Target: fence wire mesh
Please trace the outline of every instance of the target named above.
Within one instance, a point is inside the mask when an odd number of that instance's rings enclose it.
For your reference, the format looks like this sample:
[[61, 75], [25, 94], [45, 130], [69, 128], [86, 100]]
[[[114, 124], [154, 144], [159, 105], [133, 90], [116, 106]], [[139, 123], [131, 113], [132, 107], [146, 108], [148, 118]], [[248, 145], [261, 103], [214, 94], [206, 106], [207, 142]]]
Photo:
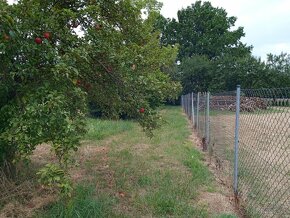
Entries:
[[[240, 104], [239, 129], [238, 185], [238, 195], [245, 209], [245, 213], [251, 217], [290, 217], [290, 88], [279, 89], [241, 90]], [[220, 179], [229, 186], [233, 186], [234, 164], [234, 150], [236, 119], [236, 91], [215, 94], [211, 94], [209, 98], [207, 93], [190, 94], [182, 96], [182, 106], [196, 130], [198, 136], [206, 143], [206, 147], [216, 167]]]
[[219, 179], [224, 183], [231, 187], [233, 178], [234, 149], [235, 129], [235, 110], [228, 110], [236, 104], [236, 92], [226, 92], [228, 93], [213, 94], [210, 98], [210, 142], [209, 140], [211, 150], [209, 150], [210, 154], [215, 162], [216, 168], [218, 172]]

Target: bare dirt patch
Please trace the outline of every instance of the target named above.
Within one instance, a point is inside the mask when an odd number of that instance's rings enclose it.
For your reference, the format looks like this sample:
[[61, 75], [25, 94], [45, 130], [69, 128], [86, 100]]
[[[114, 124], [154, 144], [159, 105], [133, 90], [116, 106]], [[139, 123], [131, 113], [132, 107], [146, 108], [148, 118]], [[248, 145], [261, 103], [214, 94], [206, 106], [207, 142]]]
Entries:
[[[22, 181], [17, 185], [10, 181], [4, 181], [2, 177], [1, 183], [7, 187], [2, 190], [7, 190], [7, 194], [5, 191], [0, 194], [0, 198], [3, 202], [7, 198], [9, 199], [5, 202], [9, 202], [0, 210], [0, 217], [34, 217], [36, 211], [57, 200], [58, 196], [53, 191], [45, 190], [37, 183], [36, 179], [26, 179], [26, 181]], [[89, 142], [84, 142], [74, 157], [75, 160], [70, 170], [70, 174], [73, 182], [76, 184], [82, 181], [88, 181], [93, 180], [94, 176], [91, 172], [95, 173], [100, 172], [108, 176], [108, 183], [111, 183], [112, 179], [110, 175], [108, 163], [108, 156], [109, 148], [106, 146], [99, 146], [88, 141]], [[57, 160], [51, 149], [51, 145], [47, 144], [42, 144], [37, 146], [34, 152], [31, 156], [31, 161], [30, 165], [34, 170], [36, 172], [38, 168], [52, 162], [57, 162]], [[88, 172], [88, 166], [85, 165], [89, 162], [93, 164]]]
[[38, 184], [36, 175], [35, 174], [40, 167], [50, 162], [55, 162], [56, 160], [55, 156], [51, 153], [51, 146], [47, 144], [42, 144], [37, 146], [34, 152], [31, 156], [31, 162], [28, 167], [25, 163], [19, 162], [17, 165], [17, 171], [14, 179], [12, 180], [1, 174], [0, 187], [1, 192], [0, 195], [0, 200], [3, 207], [0, 212], [0, 217], [33, 217], [35, 211], [49, 204], [57, 199], [56, 194], [52, 190], [48, 190], [44, 189]]
[[[57, 200], [58, 198], [56, 194], [52, 192], [50, 192], [41, 188], [34, 188], [34, 190], [30, 189], [26, 196], [22, 195], [18, 200], [16, 199], [11, 201], [5, 205], [2, 209], [0, 213], [0, 217], [32, 217], [34, 216], [36, 211], [44, 207]], [[21, 190], [19, 190], [18, 194], [21, 194]], [[30, 198], [29, 200], [27, 199]]]
[[53, 153], [51, 149], [51, 145], [47, 144], [41, 144], [37, 146], [30, 158], [32, 163], [35, 164], [39, 166], [47, 164], [49, 162], [53, 162], [57, 161], [56, 157]]
[[34, 196], [30, 201], [25, 204], [22, 204], [18, 202], [11, 202], [5, 205], [0, 214], [0, 216], [1, 218], [8, 217], [33, 217], [36, 210], [40, 209], [49, 204], [55, 201], [58, 198], [54, 195], [48, 195], [46, 196]]
[[151, 146], [152, 145], [144, 144], [135, 144], [132, 149], [133, 153], [136, 154], [141, 154], [147, 151]]
[[94, 159], [102, 155], [106, 155], [108, 153], [109, 149], [108, 147], [104, 146], [97, 146], [93, 144], [83, 144], [83, 145], [78, 151], [76, 155], [83, 161], [85, 159]]
[[108, 162], [108, 156], [109, 148], [106, 146], [100, 146], [96, 145], [91, 142], [87, 141], [89, 142], [83, 142], [82, 146], [78, 151], [75, 156], [75, 160], [76, 164], [71, 168], [70, 173], [71, 176], [74, 183], [78, 183], [82, 181], [91, 181], [94, 179], [94, 175], [100, 172], [108, 170], [109, 167]]
[[198, 204], [201, 206], [205, 206], [209, 209], [209, 213], [213, 215], [214, 214], [235, 214], [235, 210], [234, 209], [231, 200], [233, 200], [229, 197], [224, 195], [225, 194], [218, 193], [202, 192], [199, 197]]

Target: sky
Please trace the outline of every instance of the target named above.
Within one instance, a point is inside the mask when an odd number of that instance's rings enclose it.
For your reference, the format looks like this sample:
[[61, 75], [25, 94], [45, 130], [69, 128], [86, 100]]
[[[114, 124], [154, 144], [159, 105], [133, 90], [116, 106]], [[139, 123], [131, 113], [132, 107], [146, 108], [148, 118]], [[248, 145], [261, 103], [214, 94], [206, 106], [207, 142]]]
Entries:
[[[261, 57], [265, 61], [267, 53], [278, 54], [285, 52], [290, 53], [290, 0], [209, 0], [213, 6], [223, 8], [227, 11], [228, 15], [237, 17], [236, 26], [243, 26], [246, 36], [242, 38], [242, 42], [246, 43], [254, 46], [252, 54], [257, 57]], [[164, 17], [177, 18], [177, 11], [190, 5], [196, 1], [194, 0], [158, 0], [163, 3], [163, 7], [161, 13]]]

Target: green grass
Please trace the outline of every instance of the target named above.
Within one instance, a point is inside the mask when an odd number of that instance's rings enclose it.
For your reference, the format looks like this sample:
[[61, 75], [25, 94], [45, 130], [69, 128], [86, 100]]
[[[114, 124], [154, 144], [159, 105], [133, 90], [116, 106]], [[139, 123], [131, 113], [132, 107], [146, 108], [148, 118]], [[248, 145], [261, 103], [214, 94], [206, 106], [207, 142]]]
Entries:
[[152, 185], [152, 178], [146, 175], [143, 175], [139, 177], [138, 180], [138, 184], [140, 187], [144, 187]]
[[230, 214], [222, 214], [220, 215], [214, 217], [216, 218], [237, 218], [237, 216]]
[[[93, 183], [85, 181], [82, 186], [78, 186], [71, 201], [67, 204], [61, 201], [56, 202], [43, 210], [40, 214], [46, 217], [140, 217], [144, 216], [151, 217], [195, 217], [206, 218], [211, 216], [206, 207], [197, 205], [197, 200], [201, 190], [215, 191], [212, 175], [202, 161], [204, 157], [202, 153], [193, 148], [192, 142], [188, 138], [191, 133], [186, 118], [182, 115], [180, 107], [167, 107], [161, 111], [166, 122], [160, 129], [156, 130], [153, 139], [146, 137], [137, 123], [128, 121], [109, 121], [90, 119], [88, 121], [89, 132], [85, 138], [91, 146], [107, 146], [109, 150], [106, 154], [96, 154], [96, 159], [88, 159], [80, 166], [87, 170], [90, 176], [94, 176]], [[105, 155], [107, 163], [101, 162]], [[109, 167], [100, 171], [105, 164]]]
[[96, 197], [96, 191], [93, 185], [89, 185], [81, 186], [83, 185], [78, 185], [75, 190], [73, 197], [67, 202], [62, 200], [60, 200], [44, 208], [45, 212], [40, 213], [35, 217], [60, 218], [72, 218], [77, 217], [81, 218], [90, 217], [117, 217], [117, 215], [112, 213], [111, 206], [116, 203], [114, 197], [102, 196]]
[[114, 135], [119, 134], [125, 131], [131, 130], [135, 124], [131, 121], [122, 121], [104, 120], [100, 119], [88, 118], [87, 121], [88, 131], [84, 139], [87, 140], [101, 140]]
[[169, 216], [180, 217], [180, 216], [185, 217], [189, 216], [198, 217], [207, 217], [209, 212], [204, 208], [196, 207], [190, 203], [190, 199], [197, 197], [198, 191], [194, 187], [196, 181], [193, 177], [187, 180], [183, 177], [181, 173], [173, 172], [169, 170], [163, 171], [157, 171], [151, 178], [152, 182], [147, 187], [147, 192], [145, 196], [138, 199], [140, 202], [140, 204], [144, 204], [151, 212], [155, 217], [165, 217]]
[[187, 150], [186, 154], [188, 154], [186, 159], [183, 161], [184, 165], [188, 167], [191, 171], [192, 175], [194, 175], [193, 180], [194, 183], [196, 183], [196, 185], [201, 185], [199, 184], [206, 185], [210, 185], [211, 183], [212, 178], [210, 173], [209, 173], [208, 169], [205, 165], [201, 164], [201, 155], [197, 150], [189, 149], [188, 146], [186, 150]]

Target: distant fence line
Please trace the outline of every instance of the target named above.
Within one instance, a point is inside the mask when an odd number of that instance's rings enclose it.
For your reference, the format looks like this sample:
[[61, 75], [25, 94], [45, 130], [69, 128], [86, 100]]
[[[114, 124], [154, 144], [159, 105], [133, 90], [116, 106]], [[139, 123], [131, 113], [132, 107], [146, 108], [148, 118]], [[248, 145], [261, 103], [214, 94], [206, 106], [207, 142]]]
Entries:
[[236, 197], [240, 200], [245, 213], [251, 217], [290, 217], [290, 88], [278, 89], [242, 89], [238, 86], [236, 91], [211, 94], [207, 92], [191, 93], [182, 96], [181, 100], [183, 110], [191, 121], [196, 131], [198, 136], [201, 140], [204, 151], [208, 151], [215, 163], [220, 178], [227, 184], [231, 186]]

